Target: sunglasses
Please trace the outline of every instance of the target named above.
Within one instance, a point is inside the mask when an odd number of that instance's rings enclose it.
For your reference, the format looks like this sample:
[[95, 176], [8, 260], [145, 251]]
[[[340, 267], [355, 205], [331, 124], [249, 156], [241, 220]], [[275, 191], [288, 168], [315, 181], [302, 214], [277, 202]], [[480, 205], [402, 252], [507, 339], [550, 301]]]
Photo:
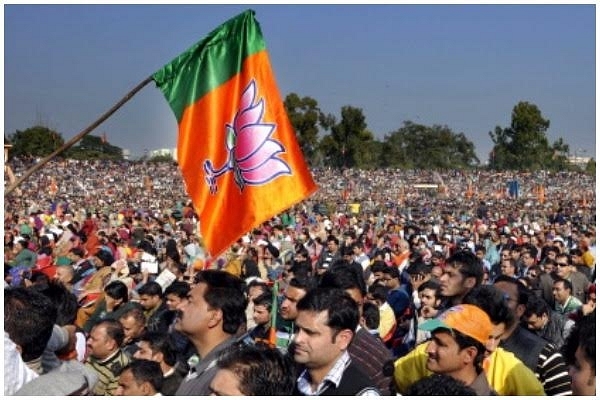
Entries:
[[557, 266], [561, 267], [565, 267], [569, 266], [569, 264], [561, 263], [557, 263]]

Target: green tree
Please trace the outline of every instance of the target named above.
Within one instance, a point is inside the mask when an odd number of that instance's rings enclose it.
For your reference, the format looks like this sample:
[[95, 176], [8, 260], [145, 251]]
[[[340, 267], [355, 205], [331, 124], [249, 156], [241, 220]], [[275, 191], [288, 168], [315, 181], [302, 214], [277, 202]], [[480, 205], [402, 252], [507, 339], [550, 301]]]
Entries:
[[374, 148], [372, 142], [374, 141], [373, 134], [368, 130], [362, 109], [349, 106], [344, 106], [341, 110], [341, 117], [339, 124], [334, 117], [330, 115], [322, 117], [322, 125], [330, 129], [331, 133], [325, 136], [320, 143], [320, 147], [323, 152], [327, 164], [334, 167], [357, 167], [362, 168], [370, 166], [374, 155], [371, 153]]
[[504, 128], [497, 126], [494, 131], [489, 133], [494, 145], [489, 161], [490, 168], [497, 170], [518, 170], [529, 171], [543, 169], [557, 170], [565, 166], [569, 146], [563, 142], [562, 138], [550, 145], [546, 136], [546, 132], [550, 125], [550, 121], [544, 118], [538, 107], [534, 104], [522, 101], [513, 108], [510, 127]]
[[316, 100], [310, 97], [305, 97], [301, 98], [295, 93], [290, 93], [285, 97], [284, 105], [288, 114], [291, 123], [295, 130], [298, 141], [305, 158], [312, 166], [314, 164], [319, 141], [319, 123], [323, 118], [323, 114], [319, 108]]
[[476, 155], [474, 145], [463, 133], [456, 133], [446, 126], [435, 125], [430, 127], [405, 120], [403, 127], [385, 136], [381, 158], [384, 164], [391, 167], [422, 169], [462, 169], [474, 167], [480, 163]]
[[15, 133], [8, 135], [7, 139], [13, 146], [9, 153], [9, 157], [44, 157], [50, 154], [64, 144], [64, 140], [61, 134], [44, 126], [34, 126], [23, 131], [17, 130]]
[[85, 135], [80, 141], [67, 151], [67, 157], [75, 159], [123, 159], [122, 149], [109, 143], [99, 136], [89, 135]]
[[585, 169], [585, 171], [587, 174], [595, 176], [596, 172], [596, 163], [594, 158], [590, 158], [590, 159], [587, 163]]

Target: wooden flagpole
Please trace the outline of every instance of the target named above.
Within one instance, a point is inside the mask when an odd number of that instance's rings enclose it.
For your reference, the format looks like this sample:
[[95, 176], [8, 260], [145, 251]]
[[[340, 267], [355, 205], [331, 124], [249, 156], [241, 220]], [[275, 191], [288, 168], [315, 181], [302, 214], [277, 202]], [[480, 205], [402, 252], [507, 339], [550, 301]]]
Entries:
[[5, 190], [5, 196], [9, 195], [15, 189], [24, 181], [41, 168], [53, 158], [71, 147], [112, 115], [144, 87], [153, 80], [152, 76], [149, 76], [141, 82], [133, 89], [129, 92], [117, 103], [109, 110], [89, 126], [60, 147], [42, 160], [30, 168], [10, 186]]

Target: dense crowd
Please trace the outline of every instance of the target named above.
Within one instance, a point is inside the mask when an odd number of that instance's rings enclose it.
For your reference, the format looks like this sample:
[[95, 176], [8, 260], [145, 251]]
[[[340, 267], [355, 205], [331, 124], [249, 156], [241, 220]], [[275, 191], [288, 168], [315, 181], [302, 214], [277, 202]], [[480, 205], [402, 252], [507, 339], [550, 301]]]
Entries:
[[[58, 160], [50, 162], [4, 198], [5, 302], [5, 395], [94, 395], [294, 395], [462, 395], [595, 395], [595, 266], [596, 262], [595, 177], [572, 172], [503, 173], [486, 171], [312, 170], [319, 192], [243, 235], [223, 254], [207, 254], [198, 231], [198, 221], [176, 165], [170, 163]], [[20, 175], [37, 160], [11, 160], [5, 182]]]

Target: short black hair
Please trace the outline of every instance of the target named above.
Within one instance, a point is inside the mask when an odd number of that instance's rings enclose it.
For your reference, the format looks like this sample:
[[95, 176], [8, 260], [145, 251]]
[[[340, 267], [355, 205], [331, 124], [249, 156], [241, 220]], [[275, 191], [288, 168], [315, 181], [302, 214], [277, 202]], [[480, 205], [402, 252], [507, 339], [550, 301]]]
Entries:
[[116, 280], [109, 283], [105, 286], [104, 290], [105, 294], [116, 300], [120, 300], [124, 303], [128, 301], [128, 288], [122, 281]]
[[451, 255], [446, 261], [446, 265], [457, 264], [459, 271], [464, 278], [474, 277], [476, 282], [475, 286], [481, 285], [483, 278], [483, 266], [481, 261], [475, 255], [475, 254], [468, 250], [460, 250]]
[[105, 326], [106, 334], [107, 336], [115, 341], [118, 347], [121, 347], [124, 341], [125, 336], [123, 326], [119, 321], [115, 319], [110, 318], [108, 319], [104, 319], [97, 322], [91, 329], [104, 325]]
[[253, 302], [254, 306], [256, 306], [260, 305], [265, 306], [268, 310], [270, 312], [272, 308], [273, 301], [273, 297], [271, 293], [269, 292], [265, 292], [255, 298], [254, 298]]
[[503, 292], [492, 285], [483, 285], [473, 289], [467, 294], [463, 300], [463, 303], [475, 305], [488, 314], [492, 323], [498, 325], [496, 324], [504, 323], [507, 327], [513, 325], [515, 317], [509, 307]]
[[246, 322], [246, 315], [245, 313], [247, 302], [244, 292], [243, 281], [239, 278], [225, 271], [217, 270], [204, 270], [197, 273], [194, 280], [199, 284], [203, 283], [207, 285], [204, 294], [204, 299], [212, 308], [221, 310], [223, 315], [223, 324], [222, 328], [225, 333], [232, 334], [236, 334], [240, 326]]
[[374, 273], [379, 272], [383, 272], [388, 268], [389, 268], [385, 263], [384, 261], [380, 260], [375, 260], [371, 265], [371, 272]]
[[138, 340], [147, 342], [153, 353], [158, 352], [162, 353], [164, 362], [170, 366], [174, 366], [177, 361], [177, 352], [175, 342], [174, 344], [173, 339], [168, 333], [153, 331], [145, 331]]
[[354, 333], [359, 323], [359, 311], [357, 303], [343, 289], [328, 287], [321, 287], [310, 290], [297, 304], [297, 312], [304, 311], [320, 312], [327, 311], [328, 315], [326, 325], [330, 327], [334, 332], [332, 338], [332, 342], [340, 331], [348, 329]]
[[440, 299], [442, 297], [441, 292], [441, 287], [439, 281], [429, 280], [424, 282], [418, 287], [417, 292], [419, 293], [426, 289], [434, 290], [436, 299]]
[[184, 281], [180, 281], [176, 280], [165, 289], [164, 294], [164, 298], [169, 294], [173, 294], [182, 299], [187, 298], [188, 295], [191, 288], [189, 283]]
[[107, 250], [99, 249], [94, 256], [98, 258], [102, 261], [104, 267], [105, 266], [111, 266], [114, 262], [114, 258], [112, 254], [108, 251]]
[[57, 313], [56, 324], [60, 326], [70, 325], [74, 325], [77, 317], [78, 307], [77, 297], [72, 293], [58, 280], [51, 280], [45, 285], [34, 285], [30, 288], [38, 291], [50, 299], [57, 309]]
[[534, 314], [539, 317], [545, 314], [549, 317], [551, 315], [550, 308], [546, 301], [540, 297], [535, 296], [531, 296], [528, 301], [526, 307], [524, 314], [524, 318], [529, 318]]
[[162, 389], [163, 379], [163, 375], [159, 362], [143, 359], [134, 359], [127, 365], [122, 370], [121, 374], [127, 370], [131, 370], [134, 379], [138, 384], [149, 383], [158, 393]]
[[289, 285], [290, 286], [301, 289], [307, 291], [317, 286], [317, 282], [315, 278], [311, 276], [295, 276], [290, 280]]
[[573, 289], [572, 284], [569, 280], [562, 278], [558, 278], [554, 280], [553, 284], [560, 282], [562, 282], [564, 290], [565, 289], [567, 289], [571, 292], [569, 293], [573, 293]]
[[370, 302], [365, 302], [363, 305], [363, 313], [362, 315], [367, 329], [378, 329], [380, 322], [380, 312], [378, 306]]
[[404, 395], [411, 396], [477, 396], [477, 393], [463, 382], [445, 374], [433, 374], [433, 375], [422, 378], [410, 386]]
[[150, 281], [152, 282], [148, 282], [139, 288], [137, 291], [139, 295], [157, 296], [162, 297], [163, 292], [161, 287], [160, 284], [154, 281]]
[[522, 305], [526, 305], [529, 298], [533, 295], [531, 291], [517, 278], [511, 277], [504, 275], [500, 275], [494, 280], [494, 284], [500, 282], [505, 282], [514, 284], [517, 288], [518, 297], [517, 300], [517, 304]]
[[285, 396], [293, 394], [296, 373], [291, 358], [284, 355], [277, 349], [268, 347], [259, 343], [251, 346], [231, 346], [217, 362], [217, 368], [230, 371], [237, 376], [239, 383], [238, 389], [245, 395], [250, 396]]
[[595, 374], [596, 356], [595, 352], [596, 340], [596, 315], [595, 312], [585, 316], [578, 320], [571, 330], [562, 347], [561, 351], [567, 364], [571, 365], [575, 364], [575, 353], [580, 346], [583, 351], [584, 357], [590, 364]]
[[369, 287], [368, 292], [374, 300], [377, 300], [383, 303], [387, 301], [388, 294], [389, 292], [389, 288], [383, 285], [377, 284], [373, 284]]
[[37, 291], [25, 288], [16, 287], [4, 290], [4, 330], [9, 336], [11, 340], [21, 348], [21, 358], [26, 362], [33, 360], [41, 356], [52, 334], [53, 328], [57, 318], [57, 310], [55, 306], [48, 297]]
[[359, 289], [363, 296], [366, 294], [367, 290], [366, 284], [362, 276], [358, 274], [357, 269], [350, 267], [344, 263], [344, 265], [335, 265], [329, 270], [325, 271], [321, 277], [319, 285], [321, 287], [332, 287], [345, 290], [352, 289]]

